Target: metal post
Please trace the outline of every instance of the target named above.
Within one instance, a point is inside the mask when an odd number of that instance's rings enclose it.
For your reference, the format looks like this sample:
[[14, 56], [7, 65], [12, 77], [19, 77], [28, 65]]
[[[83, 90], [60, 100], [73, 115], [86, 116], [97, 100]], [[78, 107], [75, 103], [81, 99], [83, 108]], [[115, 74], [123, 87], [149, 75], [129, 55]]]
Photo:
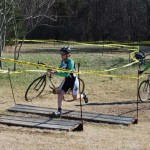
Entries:
[[[139, 84], [140, 80], [139, 82], [139, 76], [140, 76], [139, 72], [141, 69], [141, 62], [139, 60], [138, 65], [138, 73], [137, 77], [138, 75], [137, 86], [137, 118], [134, 123], [137, 124], [138, 124], [139, 114], [139, 96], [138, 92]], [[139, 47], [138, 50], [139, 52]]]
[[139, 72], [141, 68], [140, 67], [140, 61], [139, 64], [138, 75], [137, 88], [137, 123], [138, 125], [139, 112], [139, 97], [138, 93], [139, 83], [140, 82], [139, 79]]
[[137, 86], [137, 118], [134, 123], [134, 124], [138, 124], [139, 112], [139, 96], [138, 92], [139, 84], [139, 75], [140, 67], [140, 63], [139, 61], [138, 68], [138, 73], [137, 77], [138, 75]]
[[[82, 125], [81, 123], [80, 128], [80, 129], [78, 130], [83, 131], [83, 117], [82, 112], [82, 108], [81, 95], [80, 96], [80, 105], [81, 117], [81, 121]], [[78, 80], [80, 77], [80, 73], [79, 75], [80, 67], [80, 63], [78, 63]], [[81, 93], [80, 90], [81, 92], [80, 87], [80, 79], [79, 82], [79, 94]]]

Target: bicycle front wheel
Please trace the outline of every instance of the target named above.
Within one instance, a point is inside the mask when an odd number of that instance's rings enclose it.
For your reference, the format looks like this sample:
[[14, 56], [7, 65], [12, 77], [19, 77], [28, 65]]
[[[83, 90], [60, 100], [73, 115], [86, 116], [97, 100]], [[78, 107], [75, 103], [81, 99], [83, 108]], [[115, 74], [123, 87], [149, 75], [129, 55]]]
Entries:
[[150, 86], [149, 81], [146, 80], [142, 82], [141, 83], [138, 89], [138, 95], [140, 100], [143, 101], [147, 101], [149, 99], [150, 93]]
[[45, 88], [46, 84], [46, 75], [42, 75], [44, 76], [41, 76], [37, 78], [30, 84], [25, 93], [25, 100], [28, 101], [33, 101], [31, 100], [37, 97], [42, 93]]

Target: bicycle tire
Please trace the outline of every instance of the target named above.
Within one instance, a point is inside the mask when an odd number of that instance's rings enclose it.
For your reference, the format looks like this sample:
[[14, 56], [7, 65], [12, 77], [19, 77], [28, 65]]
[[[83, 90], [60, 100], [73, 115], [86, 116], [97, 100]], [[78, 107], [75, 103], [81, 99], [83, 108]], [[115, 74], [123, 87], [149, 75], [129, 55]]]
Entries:
[[150, 85], [148, 80], [145, 80], [141, 82], [138, 89], [138, 95], [140, 100], [143, 101], [143, 102], [148, 100], [149, 98], [150, 89]]
[[83, 93], [85, 89], [85, 85], [84, 81], [80, 78], [78, 78], [78, 79], [80, 83], [80, 94], [82, 94]]
[[[63, 100], [67, 102], [69, 102], [76, 101], [72, 99], [72, 93], [68, 92], [64, 95], [64, 96]], [[83, 93], [85, 88], [85, 84], [83, 80], [80, 78], [78, 78], [78, 79], [80, 83], [80, 94], [82, 94]]]
[[25, 94], [25, 100], [27, 101], [31, 101], [35, 98], [41, 95], [41, 94], [45, 88], [46, 84], [46, 75], [43, 75], [39, 77], [34, 80], [33, 81], [29, 86], [26, 91]]

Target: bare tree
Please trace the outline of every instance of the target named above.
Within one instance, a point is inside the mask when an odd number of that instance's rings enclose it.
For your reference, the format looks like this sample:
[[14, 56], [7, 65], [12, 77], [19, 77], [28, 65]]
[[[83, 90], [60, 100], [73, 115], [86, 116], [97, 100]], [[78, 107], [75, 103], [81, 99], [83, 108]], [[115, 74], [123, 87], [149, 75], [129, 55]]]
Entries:
[[[47, 26], [51, 26], [51, 21], [57, 21], [57, 14], [53, 14], [53, 10], [52, 7], [55, 2], [55, 0], [15, 0], [15, 4], [16, 4], [13, 10], [14, 17], [15, 21], [14, 19], [15, 38], [16, 36], [15, 45], [16, 45], [14, 51], [14, 60], [18, 60], [20, 51], [25, 38], [26, 38], [26, 36], [38, 26], [43, 26], [41, 25]], [[22, 40], [19, 44], [18, 39], [19, 38]], [[14, 64], [14, 70], [16, 70], [16, 64]], [[21, 26], [16, 23], [22, 22], [20, 23], [22, 24]], [[19, 12], [19, 16], [16, 15], [18, 15], [17, 12]]]
[[[7, 30], [7, 25], [8, 27], [10, 23], [13, 19], [12, 14], [11, 16], [12, 8], [13, 0], [3, 0], [0, 4], [0, 58], [2, 55], [2, 53], [5, 47], [6, 36]], [[0, 67], [2, 70], [2, 62], [0, 59]]]
[[[55, 21], [57, 20], [57, 14], [53, 14], [53, 9], [51, 9], [53, 5], [55, 2], [55, 0], [3, 0], [0, 4], [0, 57], [2, 56], [2, 52], [4, 49], [5, 48], [6, 34], [8, 29], [13, 28], [14, 30], [15, 40], [14, 59], [14, 60], [18, 60], [19, 58], [19, 54], [23, 43], [26, 36], [38, 26], [44, 25], [46, 26], [50, 26], [51, 21]], [[0, 68], [2, 68], [2, 63], [0, 60]], [[14, 64], [14, 70], [16, 70], [16, 64]], [[18, 41], [19, 37], [22, 41], [20, 42]], [[9, 24], [11, 21], [11, 27], [10, 24]], [[51, 20], [49, 21], [46, 20]], [[46, 24], [45, 21], [47, 22]]]

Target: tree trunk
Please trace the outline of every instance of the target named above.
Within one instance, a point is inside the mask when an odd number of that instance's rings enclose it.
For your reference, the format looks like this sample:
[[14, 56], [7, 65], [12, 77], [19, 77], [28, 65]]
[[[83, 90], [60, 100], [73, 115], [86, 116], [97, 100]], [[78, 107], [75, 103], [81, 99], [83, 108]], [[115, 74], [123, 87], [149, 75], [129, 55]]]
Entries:
[[[2, 55], [2, 39], [0, 34], [0, 58]], [[0, 69], [2, 69], [2, 61], [0, 59]]]

